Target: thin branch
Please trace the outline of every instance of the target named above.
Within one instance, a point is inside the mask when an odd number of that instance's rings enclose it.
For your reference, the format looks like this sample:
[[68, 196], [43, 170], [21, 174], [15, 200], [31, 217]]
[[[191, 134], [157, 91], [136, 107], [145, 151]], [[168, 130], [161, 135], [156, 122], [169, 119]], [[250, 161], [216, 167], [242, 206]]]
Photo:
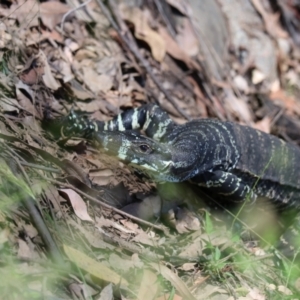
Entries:
[[[35, 200], [29, 195], [25, 194], [22, 199], [32, 219], [34, 224], [42, 238], [53, 262], [61, 266], [65, 264], [64, 260], [57, 246], [40, 213], [35, 205]], [[12, 157], [17, 164], [21, 172], [25, 178], [30, 188], [30, 183], [27, 175], [18, 158]], [[18, 187], [15, 188], [19, 189]]]
[[60, 25], [61, 32], [63, 32], [63, 28], [65, 20], [69, 15], [77, 10], [78, 10], [90, 3], [93, 0], [87, 0], [87, 1], [74, 8], [70, 10], [66, 13], [64, 14], [61, 22], [61, 27]]
[[139, 218], [132, 215], [114, 207], [110, 205], [105, 203], [102, 201], [87, 194], [83, 192], [79, 189], [70, 184], [68, 184], [49, 178], [42, 176], [45, 180], [64, 187], [72, 189], [94, 203], [95, 203], [103, 207], [111, 210], [122, 215], [127, 217], [140, 223], [158, 230], [164, 232], [164, 234], [169, 235], [166, 227], [156, 225], [152, 223]]
[[[168, 5], [165, 1], [159, 0], [154, 0], [156, 6], [164, 22], [167, 27], [168, 31], [173, 38], [174, 39], [176, 39], [176, 35], [175, 26], [173, 26], [171, 16], [169, 13], [169, 11], [166, 11], [166, 6]], [[167, 14], [168, 12], [169, 16]]]

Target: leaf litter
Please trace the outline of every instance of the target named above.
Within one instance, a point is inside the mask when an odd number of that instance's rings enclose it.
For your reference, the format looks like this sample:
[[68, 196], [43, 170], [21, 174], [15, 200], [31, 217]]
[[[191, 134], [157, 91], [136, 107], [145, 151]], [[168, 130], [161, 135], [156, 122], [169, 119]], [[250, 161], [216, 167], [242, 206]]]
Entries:
[[282, 276], [262, 249], [244, 242], [228, 231], [221, 216], [214, 216], [203, 209], [203, 195], [187, 185], [155, 184], [134, 170], [79, 139], [65, 141], [60, 135], [60, 125], [45, 121], [65, 116], [72, 108], [86, 113], [89, 118], [107, 120], [123, 110], [155, 101], [179, 123], [184, 123], [187, 118], [216, 117], [249, 125], [264, 131], [274, 133], [287, 140], [299, 144], [299, 61], [298, 36], [279, 17], [288, 18], [283, 12], [290, 11], [290, 18], [298, 18], [285, 0], [276, 10], [269, 1], [178, 1], [148, 1], [142, 6], [134, 5], [129, 1], [108, 1], [109, 10], [99, 1], [66, 1], [8, 0], [0, 3], [0, 90], [1, 204], [0, 223], [1, 279], [0, 288], [3, 299], [29, 299], [40, 297], [119, 299], [280, 299], [298, 296], [297, 277], [294, 285], [287, 285], [289, 279]]

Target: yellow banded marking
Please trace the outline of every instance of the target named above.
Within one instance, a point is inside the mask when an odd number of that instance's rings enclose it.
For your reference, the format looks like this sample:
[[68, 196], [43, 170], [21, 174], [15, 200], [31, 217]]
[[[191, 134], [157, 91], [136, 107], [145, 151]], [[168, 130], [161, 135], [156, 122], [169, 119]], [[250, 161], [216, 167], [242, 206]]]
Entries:
[[109, 121], [109, 128], [108, 126], [109, 130], [113, 131], [114, 126], [114, 122], [113, 121]]
[[153, 139], [158, 140], [164, 136], [166, 132], [167, 128], [167, 126], [172, 122], [169, 118], [169, 120], [167, 120], [163, 123], [160, 123], [157, 132], [153, 135]]
[[93, 124], [92, 124], [94, 127], [94, 131], [97, 132], [98, 132], [98, 126], [97, 122], [93, 122]]
[[134, 112], [132, 116], [132, 121], [131, 123], [132, 129], [138, 129], [140, 128], [140, 124], [138, 122], [138, 109], [136, 108], [135, 107]]
[[119, 149], [118, 152], [118, 157], [123, 160], [125, 160], [127, 157], [127, 152], [131, 145], [131, 142], [129, 141], [123, 140], [122, 144]]
[[147, 111], [146, 118], [146, 120], [144, 124], [142, 129], [145, 131], [146, 131], [148, 127], [151, 122], [151, 118], [149, 116], [149, 111]]
[[122, 117], [120, 113], [117, 118], [118, 130], [121, 131], [125, 131], [126, 130], [123, 124]]

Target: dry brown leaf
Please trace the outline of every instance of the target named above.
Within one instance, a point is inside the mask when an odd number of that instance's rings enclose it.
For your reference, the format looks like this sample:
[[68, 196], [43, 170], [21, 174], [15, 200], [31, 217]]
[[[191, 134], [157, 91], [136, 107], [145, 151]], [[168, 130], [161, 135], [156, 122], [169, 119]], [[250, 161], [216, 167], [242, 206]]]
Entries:
[[32, 91], [31, 87], [24, 83], [20, 80], [16, 83], [16, 89], [21, 89], [26, 91], [27, 93], [31, 98], [32, 99], [33, 99], [35, 94], [33, 90]]
[[47, 58], [45, 54], [42, 50], [39, 50], [38, 57], [40, 61], [43, 64], [44, 68], [44, 74], [42, 77], [44, 82], [47, 87], [53, 90], [57, 90], [61, 85], [56, 80], [53, 76], [51, 70], [51, 69], [48, 63]]
[[130, 230], [134, 232], [137, 232], [139, 228], [138, 224], [132, 222], [132, 221], [125, 219], [121, 220], [120, 219], [120, 224], [121, 222], [124, 226], [125, 227]]
[[108, 75], [113, 78], [114, 77], [117, 75], [118, 69], [118, 65], [116, 57], [112, 56], [105, 56], [98, 62], [97, 62], [95, 66], [98, 73], [100, 74], [104, 74]]
[[144, 267], [144, 263], [139, 257], [137, 253], [134, 253], [131, 257], [131, 259], [134, 264], [137, 268], [142, 268]]
[[20, 81], [15, 85], [16, 89], [16, 95], [19, 102], [19, 104], [23, 109], [31, 114], [36, 117], [40, 119], [41, 117], [40, 115], [31, 101], [21, 90], [21, 89], [25, 89], [28, 93], [29, 87]]
[[184, 19], [180, 27], [180, 30], [176, 38], [178, 44], [185, 53], [190, 56], [196, 56], [199, 52], [198, 40], [194, 33], [194, 31], [191, 23], [189, 18], [184, 18]]
[[66, 45], [63, 50], [64, 55], [66, 59], [69, 63], [73, 63], [74, 61], [73, 54], [72, 52], [78, 51], [79, 47], [78, 43], [71, 41], [67, 40], [66, 42], [65, 40]]
[[48, 184], [48, 185], [44, 192], [46, 197], [50, 200], [53, 206], [53, 209], [55, 213], [61, 212], [60, 205], [60, 203], [62, 199], [57, 190], [53, 185]]
[[96, 217], [96, 222], [95, 227], [100, 229], [101, 231], [101, 228], [108, 227], [113, 227], [114, 223], [114, 221], [110, 219], [104, 218], [102, 215], [99, 219], [99, 217]]
[[[113, 251], [116, 247], [106, 242], [101, 239], [101, 235], [97, 234], [95, 233], [97, 232], [93, 231], [92, 232], [83, 226], [73, 219], [68, 217], [67, 221], [68, 225], [72, 226], [74, 228], [83, 235], [89, 244], [93, 247], [101, 249], [105, 249]], [[99, 225], [95, 228], [99, 228], [99, 232], [103, 232], [103, 228]]]
[[106, 186], [113, 183], [113, 181], [114, 181], [112, 177], [105, 177], [97, 176], [95, 177], [90, 177], [91, 181], [92, 179], [93, 184], [96, 184], [100, 186]]
[[281, 285], [279, 286], [278, 287], [278, 292], [279, 290], [282, 294], [287, 295], [291, 295], [293, 294], [290, 289], [289, 289], [285, 286]]
[[[10, 43], [12, 39], [12, 36], [7, 32], [7, 28], [5, 24], [3, 23], [1, 24], [0, 25], [0, 38], [1, 36], [0, 43], [0, 49], [5, 49], [9, 42]], [[0, 16], [1, 14], [1, 9], [0, 11]], [[1, 58], [2, 60], [2, 57]]]
[[[41, 136], [42, 136], [40, 124], [33, 116], [26, 116], [25, 118], [24, 116], [23, 123], [24, 127], [26, 127], [29, 131], [30, 129], [30, 135], [39, 139], [44, 140]], [[45, 142], [46, 144], [46, 141]]]
[[31, 85], [33, 85], [39, 83], [41, 79], [44, 74], [44, 67], [42, 66], [31, 66], [26, 70], [21, 73], [20, 78], [24, 84]]
[[[215, 286], [211, 284], [206, 284], [205, 287], [199, 290], [198, 289], [197, 298], [199, 300], [205, 300], [209, 299], [216, 300], [228, 300], [228, 296], [229, 296], [226, 290], [223, 289], [219, 286]], [[237, 299], [241, 299], [243, 298], [239, 298]], [[246, 298], [249, 300], [251, 299]]]
[[90, 171], [90, 175], [94, 177], [97, 176], [101, 176], [106, 177], [113, 176], [114, 174], [114, 172], [110, 169], [104, 169], [100, 170], [94, 170]]
[[36, 256], [34, 252], [24, 240], [20, 239], [18, 239], [18, 257], [24, 259], [32, 259], [36, 258]]
[[[0, 247], [3, 249], [5, 243], [7, 243], [9, 241], [9, 237], [11, 233], [10, 232], [8, 228], [3, 228], [2, 230], [1, 228], [0, 235]], [[5, 222], [5, 218], [1, 213], [0, 215], [0, 223], [4, 223]]]
[[90, 119], [95, 119], [100, 121], [104, 121], [108, 120], [108, 116], [107, 118], [104, 114], [108, 115], [110, 111], [110, 110], [107, 109], [108, 104], [105, 100], [101, 99], [96, 99], [94, 100], [86, 103], [84, 102], [77, 102], [77, 105], [80, 110], [85, 111], [90, 113], [94, 113], [90, 116], [92, 118]]
[[137, 299], [150, 300], [156, 299], [155, 298], [155, 296], [159, 288], [158, 283], [159, 282], [156, 274], [151, 271], [152, 270], [145, 269], [143, 273], [143, 275], [140, 287], [139, 288]]
[[105, 265], [93, 259], [81, 252], [73, 248], [66, 245], [63, 245], [64, 250], [69, 259], [74, 263], [80, 268], [84, 270], [97, 279], [104, 280], [104, 281], [113, 283], [117, 285], [119, 284], [124, 287], [128, 287], [128, 282], [118, 274], [109, 268]]
[[298, 100], [293, 95], [289, 94], [287, 94], [284, 90], [280, 89], [275, 92], [272, 92], [269, 97], [275, 102], [276, 100], [276, 104], [280, 105], [280, 106], [285, 108], [289, 114], [293, 114], [296, 113], [299, 117], [300, 115], [300, 104]]
[[63, 76], [63, 81], [66, 82], [64, 83], [69, 82], [74, 79], [74, 75], [71, 69], [71, 67], [70, 63], [63, 60], [59, 60], [55, 65], [60, 72]]
[[43, 30], [42, 28], [40, 29], [42, 33], [41, 39], [43, 40], [44, 39], [48, 39], [56, 41], [60, 43], [63, 43], [64, 41], [63, 37], [58, 31], [54, 30], [53, 30], [50, 32], [46, 30]]
[[231, 89], [226, 89], [226, 96], [224, 99], [225, 103], [225, 107], [229, 113], [230, 112], [232, 114], [237, 116], [246, 123], [251, 123], [252, 119], [252, 117], [250, 109], [247, 103], [241, 98], [237, 98], [236, 96]]
[[188, 271], [195, 270], [196, 264], [194, 263], [185, 263], [179, 268], [185, 271]]
[[[181, 249], [181, 251], [179, 254], [179, 256], [184, 257], [197, 257], [202, 254], [202, 250], [204, 247], [203, 239], [202, 238], [198, 236], [191, 241], [193, 242], [187, 243], [185, 247]], [[200, 234], [200, 231], [199, 232]]]
[[103, 169], [104, 165], [103, 162], [99, 161], [99, 159], [96, 159], [88, 157], [87, 160], [87, 161], [96, 167], [100, 169]]
[[166, 50], [171, 56], [175, 58], [184, 62], [189, 68], [193, 69], [200, 70], [200, 66], [192, 59], [188, 56], [184, 49], [178, 45], [168, 33], [164, 27], [160, 26], [159, 27], [158, 32], [165, 41], [168, 46]]
[[186, 233], [191, 231], [195, 231], [199, 230], [201, 226], [200, 223], [199, 219], [196, 216], [196, 215], [189, 210], [185, 208], [180, 208], [182, 209], [178, 209], [176, 216], [176, 228], [179, 233]]
[[[13, 133], [16, 137], [16, 135], [21, 135], [23, 133], [22, 129], [13, 122], [8, 118], [5, 115], [1, 114], [1, 117], [6, 121], [4, 122], [0, 122], [0, 125], [1, 133], [5, 134], [9, 136]], [[4, 123], [9, 126], [10, 130], [9, 131], [5, 128], [7, 128], [4, 124]]]
[[[86, 284], [82, 284], [73, 282], [67, 286], [72, 293], [73, 297], [75, 296], [76, 298], [81, 299], [82, 297], [82, 295], [84, 295], [84, 299], [88, 299], [92, 297], [93, 294], [94, 296], [97, 292], [87, 285]], [[93, 292], [94, 291], [96, 292]]]
[[56, 25], [60, 23], [64, 14], [68, 12], [71, 8], [69, 6], [60, 2], [54, 1], [50, 1], [46, 2], [42, 2], [40, 5], [40, 16], [44, 25], [50, 29], [52, 30], [54, 29]]
[[145, 245], [153, 246], [156, 241], [145, 232], [143, 231], [139, 231], [139, 233], [131, 240]]
[[[97, 52], [96, 54], [95, 49], [87, 48], [89, 49], [82, 48], [84, 49], [79, 49], [74, 56], [75, 60], [79, 61], [77, 62], [82, 62], [82, 60], [86, 65], [87, 61], [84, 61], [84, 60], [93, 59], [97, 59]], [[93, 64], [94, 64], [93, 60], [88, 63]], [[89, 67], [91, 66], [90, 64]]]
[[[125, 227], [118, 223], [113, 220], [104, 218], [102, 217], [100, 218], [96, 217], [96, 222], [95, 227], [102, 231], [102, 228], [107, 227], [111, 227], [115, 228], [121, 232], [119, 233], [125, 233], [125, 235], [130, 234], [136, 234], [137, 231], [142, 231], [141, 229], [133, 230], [129, 230], [125, 228]], [[152, 244], [153, 246], [153, 243]]]
[[288, 38], [288, 33], [282, 29], [282, 28], [279, 24], [280, 14], [278, 13], [274, 13], [272, 14], [267, 12], [264, 7], [263, 3], [259, 0], [251, 0], [252, 3], [255, 8], [259, 13], [263, 20], [265, 24], [266, 29], [269, 34], [276, 39], [279, 38]]
[[123, 106], [132, 107], [132, 103], [131, 94], [129, 95], [125, 95], [126, 91], [121, 91], [121, 95], [119, 92], [113, 91], [109, 91], [105, 96], [105, 98], [113, 107], [118, 108], [121, 106]]
[[[85, 100], [93, 98], [93, 94], [89, 91], [85, 90], [82, 85], [77, 82], [77, 81], [73, 79], [73, 80], [70, 81], [71, 87], [72, 90], [76, 98], [78, 98], [80, 100]], [[85, 110], [84, 108], [83, 110]], [[92, 111], [94, 111], [93, 109]], [[90, 110], [89, 112], [91, 112]]]
[[6, 112], [19, 112], [19, 104], [17, 100], [15, 99], [10, 98], [6, 98], [5, 100], [0, 101], [0, 105], [3, 111]]
[[26, 224], [25, 226], [24, 224], [24, 228], [25, 230], [27, 235], [32, 239], [37, 236], [38, 236], [38, 232], [36, 228], [31, 224]]
[[174, 7], [184, 15], [190, 16], [191, 12], [191, 9], [187, 1], [183, 0], [167, 0], [167, 3]]
[[257, 69], [254, 69], [252, 72], [252, 76], [251, 78], [252, 82], [254, 85], [258, 84], [262, 82], [266, 79], [266, 75], [264, 73]]
[[70, 201], [75, 213], [80, 219], [85, 221], [89, 221], [93, 222], [92, 218], [89, 215], [87, 211], [87, 207], [84, 201], [78, 193], [71, 189], [60, 189], [59, 192], [60, 192], [67, 196], [69, 200]]
[[15, 3], [10, 6], [10, 10], [5, 10], [0, 9], [0, 14], [6, 16], [10, 18], [16, 18], [21, 25], [27, 26], [31, 27], [40, 25], [38, 19], [39, 15], [39, 9], [40, 3], [36, 0], [27, 0], [26, 3], [23, 1], [20, 3]]
[[96, 299], [99, 300], [113, 300], [114, 298], [113, 293], [112, 284], [110, 284], [108, 285], [102, 289], [102, 290], [98, 298]]
[[257, 122], [253, 125], [253, 127], [264, 132], [269, 133], [271, 132], [271, 121], [270, 117], [266, 117], [261, 120]]
[[102, 186], [110, 184], [115, 185], [117, 184], [115, 177], [115, 173], [110, 169], [105, 169], [101, 170], [90, 170], [89, 175], [91, 180], [95, 183]]
[[121, 6], [121, 10], [123, 18], [129, 22], [133, 23], [135, 25], [135, 29], [134, 33], [137, 38], [144, 41], [148, 44], [151, 49], [152, 54], [154, 59], [161, 63], [165, 55], [166, 51], [166, 43], [162, 37], [148, 25], [148, 19], [147, 14], [143, 11], [136, 7], [125, 8], [124, 6]]
[[246, 93], [244, 94], [248, 94], [249, 92], [249, 86], [247, 80], [245, 79], [246, 78], [240, 75], [238, 75], [233, 78], [233, 81], [235, 85], [240, 91]]
[[40, 147], [40, 145], [31, 137], [31, 133], [28, 129], [24, 134], [24, 137], [28, 145], [29, 145], [37, 149], [41, 148]]
[[265, 295], [263, 295], [261, 291], [260, 291], [256, 288], [251, 289], [250, 291], [247, 295], [248, 298], [249, 296], [249, 299], [258, 300], [264, 300], [266, 299]]
[[83, 81], [84, 79], [86, 85], [96, 94], [100, 92], [106, 92], [111, 89], [113, 85], [113, 81], [111, 77], [107, 75], [103, 74], [98, 74], [96, 71], [89, 67], [84, 67], [83, 70]]
[[[120, 270], [122, 273], [130, 271], [130, 269], [134, 269], [137, 270], [137, 264], [135, 264], [135, 262], [126, 258], [126, 259], [123, 258], [119, 256], [112, 252], [109, 258], [109, 263], [112, 268], [116, 270]], [[140, 264], [141, 266], [144, 264]]]
[[[87, 11], [87, 10], [91, 3], [89, 2], [91, 1], [85, 1], [84, 4], [84, 9], [76, 9], [74, 12], [74, 14], [78, 20], [85, 22], [89, 22], [88, 23], [92, 21], [91, 16]], [[71, 7], [73, 8], [77, 8], [81, 6], [83, 3], [79, 1], [81, 0], [68, 0], [64, 1]], [[91, 2], [93, 2], [92, 0]]]

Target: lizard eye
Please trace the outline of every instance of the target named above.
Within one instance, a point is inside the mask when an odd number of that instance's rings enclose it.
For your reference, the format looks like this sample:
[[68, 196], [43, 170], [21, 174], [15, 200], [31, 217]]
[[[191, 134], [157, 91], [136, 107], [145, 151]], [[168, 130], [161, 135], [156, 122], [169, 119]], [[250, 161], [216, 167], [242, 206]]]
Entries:
[[143, 153], [145, 153], [149, 151], [150, 149], [150, 148], [147, 144], [143, 144], [139, 146], [139, 150]]

